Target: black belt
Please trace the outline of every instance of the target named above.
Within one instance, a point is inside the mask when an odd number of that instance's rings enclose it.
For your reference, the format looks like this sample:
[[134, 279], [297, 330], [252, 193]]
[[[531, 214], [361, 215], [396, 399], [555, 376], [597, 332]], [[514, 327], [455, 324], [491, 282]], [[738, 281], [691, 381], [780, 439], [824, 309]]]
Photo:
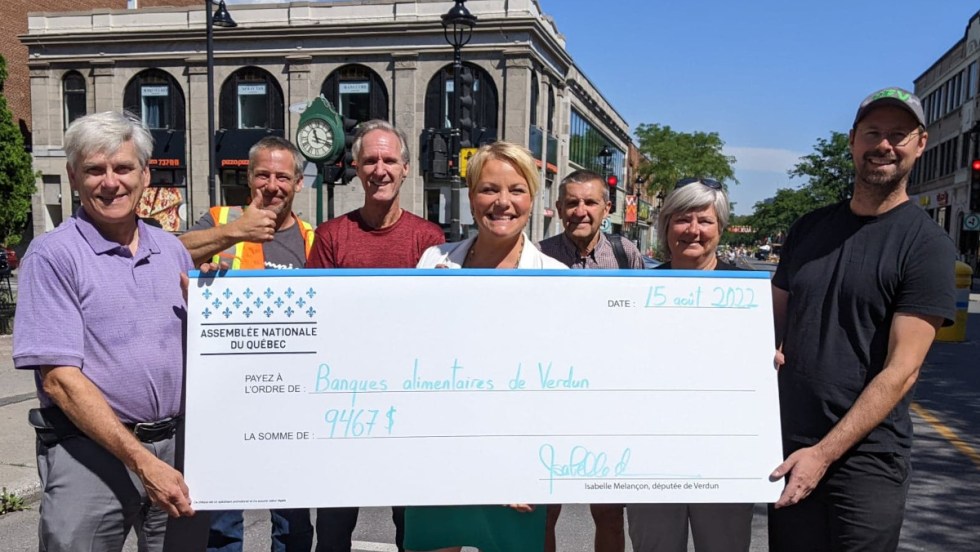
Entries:
[[172, 417], [160, 421], [131, 424], [123, 424], [130, 429], [141, 442], [148, 443], [152, 443], [167, 439], [173, 436], [176, 432], [177, 427], [180, 421], [180, 417]]
[[[44, 444], [50, 447], [65, 439], [78, 436], [86, 436], [58, 407], [46, 407], [42, 408], [31, 409], [29, 413], [29, 423], [34, 427], [38, 437]], [[130, 424], [124, 424], [141, 442], [152, 443], [168, 439], [174, 435], [181, 419], [177, 416], [154, 422], [149, 422]]]

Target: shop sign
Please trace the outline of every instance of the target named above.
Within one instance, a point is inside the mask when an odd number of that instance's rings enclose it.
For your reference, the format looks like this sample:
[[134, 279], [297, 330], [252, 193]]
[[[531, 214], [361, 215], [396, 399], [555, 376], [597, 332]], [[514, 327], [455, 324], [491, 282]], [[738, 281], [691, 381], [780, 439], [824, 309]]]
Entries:
[[342, 82], [339, 86], [339, 92], [342, 94], [366, 94], [370, 93], [370, 83], [366, 81], [364, 82]]
[[238, 84], [238, 93], [240, 96], [251, 95], [266, 95], [266, 84], [262, 83], [263, 84]]
[[166, 158], [159, 159], [150, 159], [148, 165], [151, 167], [180, 167], [181, 163], [180, 159]]
[[639, 219], [645, 221], [650, 219], [651, 211], [651, 207], [649, 203], [640, 200], [638, 211], [638, 215]]
[[165, 97], [169, 95], [169, 87], [166, 85], [159, 85], [149, 86], [145, 85], [141, 87], [141, 93], [143, 97]]

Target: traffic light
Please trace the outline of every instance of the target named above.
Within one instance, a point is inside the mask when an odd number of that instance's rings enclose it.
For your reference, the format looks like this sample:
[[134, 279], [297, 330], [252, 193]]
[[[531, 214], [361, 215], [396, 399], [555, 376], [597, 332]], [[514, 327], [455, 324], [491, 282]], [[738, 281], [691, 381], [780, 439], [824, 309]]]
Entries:
[[475, 75], [471, 68], [464, 66], [460, 69], [458, 97], [459, 101], [459, 107], [458, 122], [460, 130], [460, 147], [467, 148], [476, 146], [476, 137], [474, 131], [477, 127], [475, 119], [475, 101], [474, 97], [475, 79]]
[[344, 185], [348, 184], [356, 175], [355, 165], [352, 152], [352, 148], [355, 138], [358, 121], [344, 117], [343, 119], [344, 135], [344, 151], [341, 157], [340, 164], [342, 168], [339, 178]]
[[974, 159], [971, 164], [970, 186], [969, 205], [970, 211], [974, 213], [980, 213], [980, 159]]
[[616, 212], [617, 202], [617, 194], [618, 178], [615, 174], [611, 174], [606, 177], [607, 186], [609, 186], [609, 196], [611, 205], [610, 208], [610, 214]]

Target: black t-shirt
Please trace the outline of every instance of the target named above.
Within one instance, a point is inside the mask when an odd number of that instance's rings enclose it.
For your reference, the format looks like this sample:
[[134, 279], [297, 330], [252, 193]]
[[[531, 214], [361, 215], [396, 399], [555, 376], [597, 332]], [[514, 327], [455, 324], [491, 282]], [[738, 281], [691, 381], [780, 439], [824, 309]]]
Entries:
[[[954, 247], [949, 237], [921, 209], [907, 201], [878, 217], [855, 216], [846, 201], [808, 213], [794, 224], [783, 247], [773, 286], [790, 292], [783, 348], [787, 363], [779, 371], [779, 388], [784, 448], [789, 451], [814, 444], [826, 435], [854, 403], [861, 392], [884, 367], [893, 315], [899, 313], [939, 316], [951, 321], [955, 315]], [[873, 432], [856, 445], [859, 451], [908, 454], [911, 448], [912, 426], [908, 412], [911, 391]]]

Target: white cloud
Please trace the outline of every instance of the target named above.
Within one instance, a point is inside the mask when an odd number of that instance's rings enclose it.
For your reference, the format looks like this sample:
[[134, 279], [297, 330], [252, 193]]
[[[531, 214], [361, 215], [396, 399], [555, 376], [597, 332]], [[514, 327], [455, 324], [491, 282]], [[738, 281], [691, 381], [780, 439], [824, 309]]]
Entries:
[[746, 147], [733, 147], [725, 146], [723, 150], [724, 154], [736, 157], [734, 168], [738, 171], [754, 171], [779, 173], [784, 175], [798, 163], [800, 158], [806, 154], [789, 150], [770, 148]]

